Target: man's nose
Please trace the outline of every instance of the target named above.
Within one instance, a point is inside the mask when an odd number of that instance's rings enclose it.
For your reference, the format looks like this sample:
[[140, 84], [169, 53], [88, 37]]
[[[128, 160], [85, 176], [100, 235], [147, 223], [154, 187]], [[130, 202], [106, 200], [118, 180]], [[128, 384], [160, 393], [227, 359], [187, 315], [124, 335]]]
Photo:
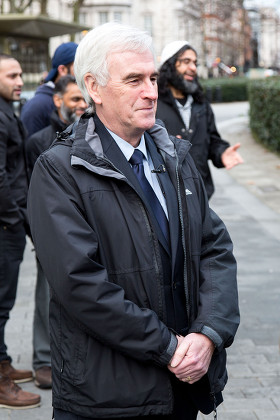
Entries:
[[81, 98], [78, 103], [80, 108], [85, 108], [85, 110], [88, 106], [88, 105], [84, 99], [82, 98]]
[[197, 67], [195, 63], [194, 62], [190, 62], [189, 64], [189, 68], [193, 71], [196, 72]]
[[149, 98], [151, 100], [156, 100], [158, 96], [157, 84], [156, 83], [149, 80], [145, 84], [144, 90], [143, 92], [145, 97]]
[[24, 83], [21, 76], [17, 76], [16, 80], [16, 84], [21, 87], [25, 84]]

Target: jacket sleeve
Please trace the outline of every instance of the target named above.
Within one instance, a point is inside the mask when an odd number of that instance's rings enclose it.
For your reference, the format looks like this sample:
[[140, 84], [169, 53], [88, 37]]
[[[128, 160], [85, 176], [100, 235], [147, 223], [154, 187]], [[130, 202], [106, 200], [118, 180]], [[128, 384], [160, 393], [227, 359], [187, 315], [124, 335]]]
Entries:
[[11, 124], [8, 118], [0, 111], [0, 218], [5, 212], [5, 216], [9, 213], [10, 216], [13, 216], [13, 219], [19, 221], [23, 219], [18, 206], [16, 200], [10, 187], [7, 170], [7, 155], [8, 139], [9, 125]]
[[159, 319], [157, 315], [151, 310], [139, 307], [125, 298], [124, 290], [120, 286], [108, 281], [107, 271], [98, 261], [98, 237], [88, 222], [78, 190], [73, 179], [69, 180], [67, 171], [61, 169], [57, 161], [52, 161], [53, 154], [49, 151], [40, 156], [34, 167], [30, 185], [28, 200], [28, 213], [35, 249], [52, 290], [63, 309], [77, 326], [86, 334], [119, 352], [144, 362], [152, 362], [159, 365], [167, 365], [174, 353], [177, 343], [177, 339]]
[[27, 101], [24, 105], [22, 109], [21, 115], [21, 119], [27, 131], [29, 138], [33, 134], [39, 131], [50, 124], [50, 114], [55, 108], [53, 101], [49, 101], [44, 99], [44, 95], [35, 95], [34, 97]]
[[224, 167], [221, 158], [222, 153], [231, 145], [228, 142], [222, 139], [216, 127], [214, 114], [211, 107], [208, 101], [206, 105], [207, 107], [207, 129], [209, 137], [209, 152], [208, 159], [212, 160], [213, 164], [218, 168]]
[[225, 225], [215, 212], [208, 205], [208, 201], [201, 181], [201, 209], [203, 227], [202, 246], [200, 260], [199, 301], [199, 305], [198, 314], [192, 325], [190, 332], [201, 332], [210, 338], [214, 343], [218, 350], [230, 346], [232, 343], [240, 321], [238, 299], [237, 278], [236, 261], [233, 254], [233, 247], [231, 239]]
[[45, 150], [42, 148], [40, 134], [42, 130], [38, 131], [40, 132], [37, 132], [28, 138], [26, 144], [26, 150], [28, 165], [30, 173], [32, 173], [35, 163], [40, 154]]

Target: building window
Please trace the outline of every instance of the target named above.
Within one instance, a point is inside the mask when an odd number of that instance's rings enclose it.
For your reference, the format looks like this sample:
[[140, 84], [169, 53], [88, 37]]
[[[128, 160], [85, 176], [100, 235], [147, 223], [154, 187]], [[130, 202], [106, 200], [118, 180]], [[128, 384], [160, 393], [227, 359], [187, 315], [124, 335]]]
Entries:
[[79, 15], [79, 23], [83, 25], [86, 25], [87, 23], [87, 13], [85, 12], [80, 12]]
[[117, 22], [121, 23], [122, 21], [122, 12], [114, 12], [114, 21]]
[[153, 28], [152, 15], [148, 14], [146, 15], [144, 15], [144, 29], [151, 37], [153, 34]]
[[107, 23], [109, 21], [108, 12], [99, 12], [99, 23], [102, 24]]

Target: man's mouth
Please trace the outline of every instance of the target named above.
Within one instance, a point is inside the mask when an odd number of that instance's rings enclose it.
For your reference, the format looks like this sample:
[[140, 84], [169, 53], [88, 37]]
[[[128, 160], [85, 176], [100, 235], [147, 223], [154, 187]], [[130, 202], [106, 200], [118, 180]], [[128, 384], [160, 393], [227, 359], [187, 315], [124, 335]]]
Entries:
[[184, 77], [186, 80], [193, 81], [194, 80], [194, 76], [193, 75], [185, 74], [184, 73]]
[[77, 115], [79, 115], [83, 114], [86, 110], [87, 109], [85, 109], [79, 108], [74, 111]]

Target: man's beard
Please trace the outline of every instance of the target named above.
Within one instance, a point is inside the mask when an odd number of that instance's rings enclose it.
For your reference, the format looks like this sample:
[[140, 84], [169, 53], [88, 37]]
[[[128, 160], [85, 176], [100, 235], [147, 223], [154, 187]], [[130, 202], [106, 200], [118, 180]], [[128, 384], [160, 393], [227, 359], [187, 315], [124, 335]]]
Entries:
[[182, 75], [177, 73], [177, 74], [173, 76], [172, 80], [168, 82], [176, 89], [183, 93], [184, 96], [192, 95], [197, 91], [199, 87], [197, 82], [195, 78], [193, 81], [185, 80], [183, 76]]
[[67, 107], [62, 103], [60, 110], [62, 116], [64, 121], [65, 121], [70, 124], [74, 123], [75, 122], [79, 119], [79, 116], [77, 116], [75, 111], [74, 111], [70, 108]]

